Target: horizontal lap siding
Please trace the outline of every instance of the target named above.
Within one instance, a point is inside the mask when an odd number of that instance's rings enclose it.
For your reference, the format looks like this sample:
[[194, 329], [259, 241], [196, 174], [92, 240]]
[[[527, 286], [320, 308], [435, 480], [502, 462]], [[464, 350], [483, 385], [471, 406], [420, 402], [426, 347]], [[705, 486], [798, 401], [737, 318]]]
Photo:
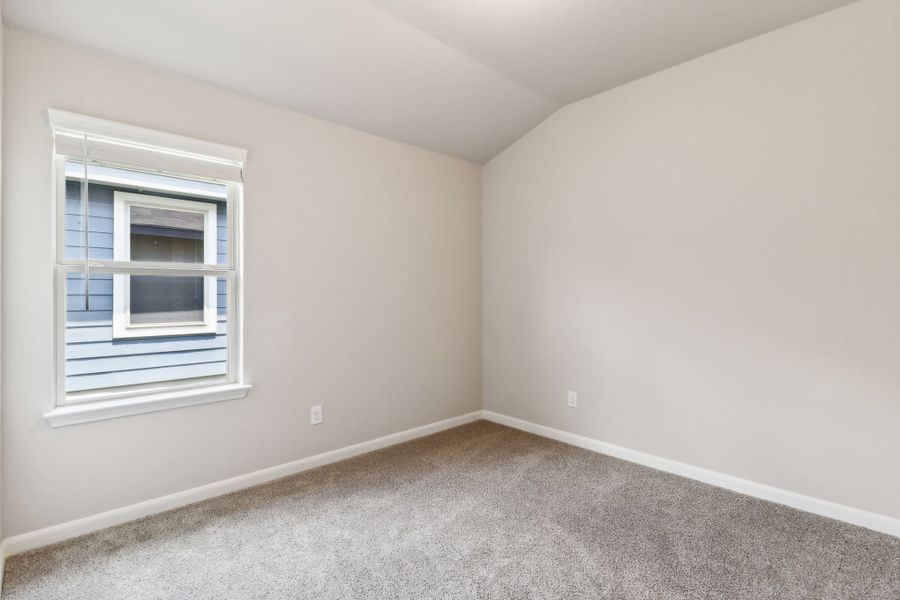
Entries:
[[[66, 338], [66, 389], [70, 392], [226, 374], [226, 320], [227, 285], [224, 280], [217, 280], [219, 322], [216, 335], [160, 337], [114, 340], [112, 334], [113, 291], [111, 275], [92, 275], [90, 281], [90, 311], [86, 304], [84, 280], [80, 274], [70, 274], [67, 279], [66, 292], [67, 323]], [[90, 188], [88, 231], [89, 258], [113, 259], [113, 188], [97, 185]], [[66, 203], [66, 257], [83, 258], [84, 235], [78, 184], [68, 183]], [[224, 206], [220, 204], [217, 230], [219, 262], [227, 261], [227, 230]]]

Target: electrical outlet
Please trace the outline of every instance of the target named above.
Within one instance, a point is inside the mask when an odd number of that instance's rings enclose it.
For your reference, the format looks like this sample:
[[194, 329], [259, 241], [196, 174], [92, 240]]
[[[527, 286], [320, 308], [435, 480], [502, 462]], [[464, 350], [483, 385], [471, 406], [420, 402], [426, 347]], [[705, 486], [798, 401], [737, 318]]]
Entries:
[[321, 405], [316, 405], [311, 407], [310, 412], [310, 424], [313, 425], [321, 424], [323, 420], [323, 413]]
[[573, 391], [568, 391], [568, 395], [567, 398], [568, 402], [568, 406], [572, 408], [577, 408], [578, 403], [577, 398], [577, 393]]

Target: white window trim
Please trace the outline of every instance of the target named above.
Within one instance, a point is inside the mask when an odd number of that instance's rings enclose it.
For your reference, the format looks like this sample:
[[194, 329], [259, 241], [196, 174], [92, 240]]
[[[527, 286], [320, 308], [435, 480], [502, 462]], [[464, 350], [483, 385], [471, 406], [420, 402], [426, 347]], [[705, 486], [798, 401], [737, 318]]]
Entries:
[[[84, 423], [245, 397], [252, 386], [243, 379], [242, 317], [243, 309], [242, 187], [239, 183], [227, 182], [228, 265], [180, 265], [89, 260], [92, 273], [113, 273], [125, 267], [147, 273], [166, 274], [167, 269], [197, 268], [198, 274], [225, 278], [228, 286], [227, 321], [228, 327], [228, 366], [226, 376], [217, 378], [215, 383], [162, 383], [157, 386], [143, 386], [139, 389], [107, 391], [78, 395], [77, 399], [68, 402], [65, 387], [66, 341], [66, 277], [68, 273], [81, 271], [84, 261], [66, 259], [65, 254], [65, 156], [56, 155], [54, 168], [52, 213], [56, 230], [52, 268], [54, 272], [53, 355], [55, 376], [49, 409], [44, 414], [45, 421], [53, 427]], [[242, 166], [246, 159], [246, 150], [50, 109], [48, 113], [51, 128], [64, 127], [88, 133], [95, 132], [121, 139], [194, 153], [203, 157], [213, 157]]]
[[[181, 335], [207, 335], [216, 333], [218, 317], [217, 312], [217, 278], [213, 276], [204, 277], [204, 317], [202, 322], [170, 323], [159, 325], [136, 325], [130, 323], [130, 274], [113, 274], [113, 339], [125, 339]], [[216, 204], [175, 199], [145, 194], [114, 191], [114, 239], [113, 243], [114, 261], [130, 261], [130, 211], [133, 206], [156, 208], [171, 208], [186, 212], [194, 212], [204, 215], [204, 264], [213, 265], [217, 262], [217, 208]]]
[[126, 141], [131, 145], [141, 145], [156, 149], [219, 161], [240, 164], [246, 163], [247, 151], [244, 149], [217, 143], [121, 123], [51, 108], [47, 110], [48, 120], [53, 127], [60, 130], [66, 130], [76, 133], [87, 133], [116, 140]]
[[196, 388], [176, 389], [149, 394], [136, 395], [132, 394], [122, 397], [56, 407], [44, 414], [45, 420], [53, 427], [57, 427], [110, 419], [171, 409], [234, 399], [244, 398], [252, 387], [248, 384], [234, 383]]

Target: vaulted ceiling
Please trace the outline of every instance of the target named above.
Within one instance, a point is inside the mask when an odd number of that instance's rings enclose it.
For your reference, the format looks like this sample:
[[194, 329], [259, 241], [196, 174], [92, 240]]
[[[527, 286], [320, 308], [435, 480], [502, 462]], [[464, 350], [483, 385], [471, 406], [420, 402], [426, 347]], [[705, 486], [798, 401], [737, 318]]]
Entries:
[[160, 67], [352, 127], [481, 163], [485, 162], [561, 106], [690, 59], [851, 2], [848, 0], [5, 0], [3, 10], [6, 25], [34, 31]]

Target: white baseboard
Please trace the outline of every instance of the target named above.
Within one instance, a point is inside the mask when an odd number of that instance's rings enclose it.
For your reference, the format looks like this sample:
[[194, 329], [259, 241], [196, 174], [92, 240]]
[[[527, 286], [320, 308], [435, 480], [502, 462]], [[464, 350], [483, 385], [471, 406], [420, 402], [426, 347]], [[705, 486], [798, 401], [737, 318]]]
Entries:
[[623, 447], [486, 410], [482, 410], [484, 419], [582, 448], [723, 488], [811, 513], [841, 521], [891, 535], [900, 537], [900, 519], [890, 517], [816, 498], [672, 460]]
[[481, 410], [265, 469], [42, 529], [10, 537], [0, 541], [0, 583], [6, 557], [137, 519], [250, 487], [475, 421], [484, 419], [586, 449], [801, 510], [900, 537], [900, 519], [893, 518], [781, 489], [645, 453], [486, 410]]
[[[481, 419], [481, 410], [466, 414], [309, 457], [201, 486], [38, 530], [5, 538], [0, 545], [0, 568], [6, 557], [144, 517], [268, 482], [304, 471], [438, 432]], [[0, 569], [0, 582], [2, 582], [2, 569]]]

